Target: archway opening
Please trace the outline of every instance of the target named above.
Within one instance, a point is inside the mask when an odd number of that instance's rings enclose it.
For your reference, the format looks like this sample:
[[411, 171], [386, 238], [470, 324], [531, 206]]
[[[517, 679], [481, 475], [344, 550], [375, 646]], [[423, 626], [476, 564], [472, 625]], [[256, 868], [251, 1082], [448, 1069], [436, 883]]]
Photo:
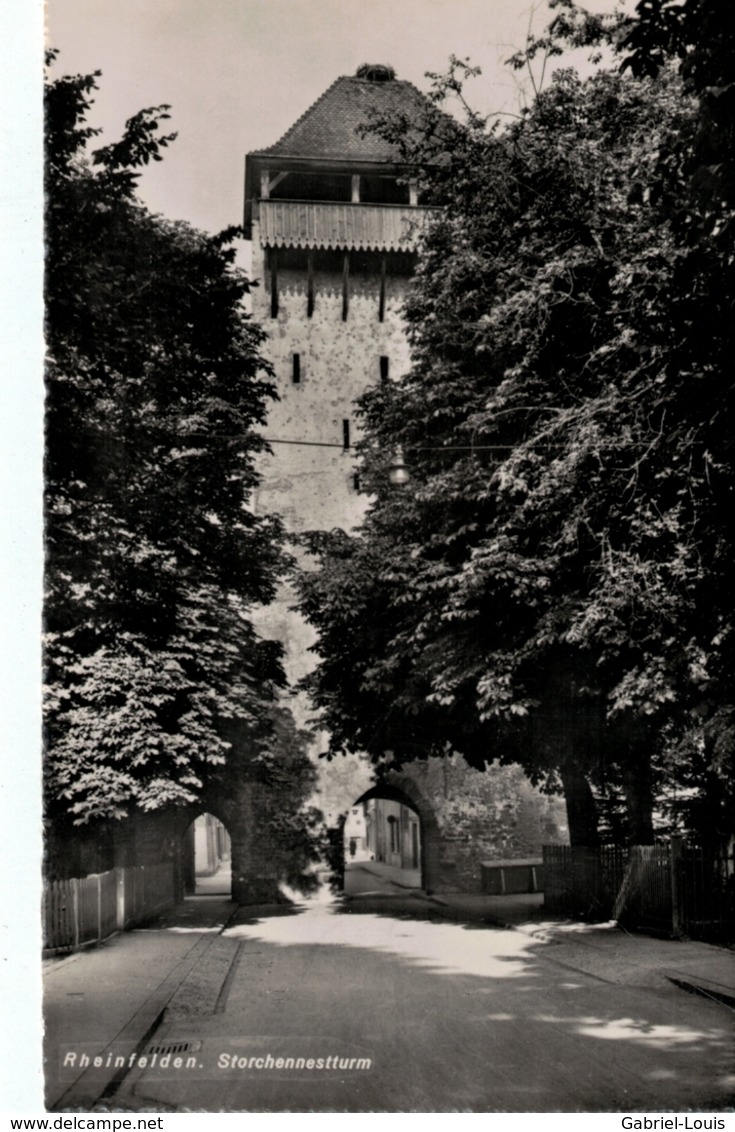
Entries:
[[198, 816], [189, 826], [184, 835], [184, 888], [186, 896], [229, 896], [231, 892], [231, 843], [229, 834], [223, 823], [211, 813], [205, 813]]
[[375, 891], [397, 893], [404, 889], [422, 889], [423, 861], [423, 834], [420, 814], [401, 791], [387, 787], [370, 790], [350, 807], [344, 825], [344, 889], [346, 896]]

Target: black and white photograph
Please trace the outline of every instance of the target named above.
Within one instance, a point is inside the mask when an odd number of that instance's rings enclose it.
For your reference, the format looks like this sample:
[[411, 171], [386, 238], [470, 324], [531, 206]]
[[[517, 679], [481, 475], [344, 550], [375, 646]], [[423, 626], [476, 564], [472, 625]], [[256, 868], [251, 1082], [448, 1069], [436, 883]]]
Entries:
[[44, 15], [42, 456], [42, 718], [26, 758], [37, 759], [40, 1085], [39, 1112], [147, 1115], [162, 1129], [174, 1114], [287, 1113], [617, 1114], [616, 1128], [648, 1128], [625, 1114], [684, 1114], [666, 1128], [726, 1129], [735, 1109], [735, 618], [734, 599], [735, 47], [725, 0], [123, 0], [48, 0]]

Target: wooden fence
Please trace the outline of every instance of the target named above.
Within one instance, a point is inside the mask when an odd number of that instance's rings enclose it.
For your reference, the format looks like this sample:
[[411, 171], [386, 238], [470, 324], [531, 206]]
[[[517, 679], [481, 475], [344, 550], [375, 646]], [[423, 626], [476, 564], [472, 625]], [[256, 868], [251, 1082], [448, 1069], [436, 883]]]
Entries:
[[544, 880], [544, 907], [552, 913], [571, 915], [600, 920], [610, 918], [616, 895], [622, 883], [627, 861], [627, 850], [614, 846], [590, 848], [564, 845], [543, 846]]
[[628, 926], [658, 934], [672, 934], [674, 930], [674, 909], [672, 897], [672, 859], [669, 843], [631, 847], [628, 851], [625, 873], [612, 910], [613, 918]]
[[552, 913], [598, 920], [615, 919], [630, 928], [666, 935], [680, 935], [715, 942], [735, 942], [735, 862], [732, 853], [720, 853], [685, 844], [675, 837], [670, 842], [629, 848], [611, 847], [544, 846], [543, 851], [545, 885], [544, 907]]
[[684, 845], [675, 856], [674, 884], [677, 896], [678, 922], [676, 926], [685, 934], [691, 938], [723, 943], [735, 943], [735, 856], [732, 849], [728, 852], [711, 852], [700, 847]]
[[52, 882], [43, 887], [43, 940], [44, 954], [75, 950], [106, 939], [115, 932], [134, 926], [175, 900], [174, 868], [172, 862], [154, 865], [116, 868], [104, 873]]

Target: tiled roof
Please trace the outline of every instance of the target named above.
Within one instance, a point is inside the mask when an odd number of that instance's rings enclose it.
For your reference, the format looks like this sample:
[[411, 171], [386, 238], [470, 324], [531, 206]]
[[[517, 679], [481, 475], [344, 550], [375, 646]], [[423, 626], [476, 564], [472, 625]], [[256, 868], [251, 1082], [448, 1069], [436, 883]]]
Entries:
[[314, 158], [352, 159], [370, 161], [398, 161], [398, 149], [372, 132], [363, 135], [358, 132], [358, 127], [369, 123], [372, 112], [388, 116], [420, 114], [426, 108], [428, 100], [413, 84], [403, 80], [372, 81], [355, 77], [339, 77], [313, 104], [282, 137], [278, 142], [258, 153], [268, 155]]

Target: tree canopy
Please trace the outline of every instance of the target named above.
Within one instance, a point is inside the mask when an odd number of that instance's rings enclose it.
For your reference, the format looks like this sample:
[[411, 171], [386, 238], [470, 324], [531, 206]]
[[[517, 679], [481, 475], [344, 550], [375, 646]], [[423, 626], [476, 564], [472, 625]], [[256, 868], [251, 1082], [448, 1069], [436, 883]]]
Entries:
[[[701, 191], [702, 99], [675, 66], [598, 67], [588, 79], [561, 68], [518, 120], [503, 128], [469, 115], [465, 126], [448, 121], [439, 108], [445, 93], [461, 91], [466, 65], [454, 59], [448, 76], [435, 76], [435, 111], [422, 123], [377, 123], [403, 145], [405, 158], [426, 168], [426, 193], [442, 210], [426, 237], [406, 311], [414, 363], [406, 380], [373, 388], [363, 397], [365, 489], [374, 498], [361, 532], [311, 535], [322, 568], [302, 580], [302, 609], [317, 629], [320, 664], [308, 683], [340, 749], [366, 749], [379, 764], [454, 749], [480, 767], [496, 757], [520, 761], [535, 780], [564, 785], [573, 841], [596, 839], [606, 796], [624, 798], [627, 836], [638, 843], [652, 839], [654, 798], [671, 777], [709, 799], [705, 827], [725, 833], [733, 761], [732, 550], [732, 241], [727, 197]], [[545, 47], [611, 40], [624, 50], [637, 24], [592, 19], [565, 0]], [[411, 483], [401, 493], [390, 487], [386, 468], [399, 445], [410, 465]]]
[[235, 739], [250, 761], [267, 763], [271, 709], [283, 678], [279, 644], [259, 639], [249, 617], [249, 606], [269, 601], [284, 561], [280, 521], [254, 515], [248, 503], [257, 479], [254, 460], [265, 445], [258, 432], [275, 392], [260, 350], [264, 335], [243, 310], [248, 281], [234, 265], [236, 229], [212, 236], [149, 212], [135, 192], [144, 165], [159, 160], [175, 135], [163, 133], [168, 107], [145, 108], [129, 120], [120, 141], [89, 150], [96, 132], [86, 121], [99, 75], [51, 78], [46, 85], [47, 302], [46, 527], [46, 782], [49, 811], [79, 823], [195, 800], [211, 770], [226, 763]]

